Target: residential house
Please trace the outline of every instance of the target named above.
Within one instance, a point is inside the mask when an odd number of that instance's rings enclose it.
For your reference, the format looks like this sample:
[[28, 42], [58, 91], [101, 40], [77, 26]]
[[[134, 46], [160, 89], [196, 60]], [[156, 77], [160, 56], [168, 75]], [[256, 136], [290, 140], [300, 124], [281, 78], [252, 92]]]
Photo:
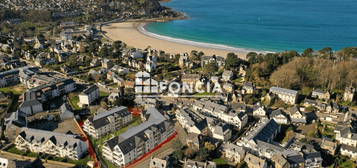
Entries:
[[216, 163], [214, 162], [209, 161], [203, 162], [196, 161], [192, 160], [185, 160], [183, 166], [183, 168], [216, 168]]
[[114, 102], [115, 104], [115, 100], [116, 101], [120, 98], [120, 94], [115, 92], [112, 92], [108, 97], [108, 101], [113, 104]]
[[249, 168], [267, 168], [268, 166], [268, 164], [266, 160], [257, 156], [254, 155], [250, 153], [247, 153], [244, 160], [246, 163], [248, 167]]
[[199, 74], [182, 74], [181, 78], [181, 82], [191, 85], [189, 84], [193, 84], [194, 85], [200, 81], [201, 77]]
[[245, 82], [242, 89], [244, 95], [245, 94], [253, 94], [255, 89], [255, 87], [253, 83], [251, 82]]
[[100, 59], [98, 58], [93, 58], [90, 64], [90, 66], [94, 67], [99, 66], [101, 66], [102, 63]]
[[155, 55], [148, 55], [146, 59], [145, 67], [146, 71], [150, 72], [154, 72], [152, 71], [156, 70], [157, 64], [157, 56]]
[[193, 66], [193, 62], [190, 61], [188, 53], [183, 53], [185, 54], [181, 54], [179, 60], [179, 64], [180, 68], [192, 68]]
[[305, 160], [303, 156], [299, 153], [294, 153], [296, 154], [288, 155], [287, 154], [286, 158], [291, 168], [303, 168], [305, 163]]
[[261, 105], [261, 103], [258, 103], [254, 105], [253, 108], [253, 116], [256, 117], [265, 117], [267, 116], [267, 112], [264, 106]]
[[227, 70], [223, 72], [222, 75], [222, 79], [224, 82], [231, 81], [233, 78], [233, 74], [234, 76], [233, 71], [229, 71]]
[[79, 95], [79, 105], [83, 107], [85, 105], [89, 105], [100, 97], [100, 95], [99, 88], [95, 85], [93, 85], [91, 86], [86, 89], [81, 93]]
[[318, 103], [316, 100], [308, 99], [306, 98], [304, 101], [303, 105], [305, 106], [303, 107], [317, 107]]
[[17, 148], [24, 151], [28, 150], [35, 153], [43, 153], [59, 157], [65, 158], [69, 158], [74, 160], [78, 160], [86, 155], [88, 148], [87, 143], [80, 138], [79, 136], [70, 134], [57, 133], [52, 131], [47, 131], [29, 128], [24, 127], [20, 133], [17, 137], [14, 143]]
[[337, 145], [337, 143], [336, 143], [331, 140], [326, 138], [322, 138], [322, 141], [320, 145], [322, 149], [323, 149], [327, 150], [330, 154], [334, 155], [336, 151]]
[[90, 117], [84, 122], [83, 129], [89, 135], [92, 137], [97, 139], [114, 132], [127, 125], [132, 122], [133, 118], [131, 113], [130, 113], [126, 107], [122, 106], [118, 107], [116, 107], [108, 111], [102, 112], [94, 116]]
[[145, 121], [139, 125], [135, 127], [130, 128], [125, 132], [105, 142], [102, 149], [103, 156], [109, 161], [116, 165], [116, 166], [123, 167], [149, 152], [173, 135], [174, 135], [174, 127], [173, 123], [169, 122], [165, 116], [160, 113], [157, 109], [153, 108], [147, 110], [143, 115]]
[[245, 156], [245, 150], [241, 147], [229, 142], [225, 142], [227, 143], [224, 143], [222, 149], [222, 153], [223, 157], [227, 159], [232, 162], [237, 163], [239, 163], [244, 160]]
[[211, 101], [195, 101], [192, 106], [193, 110], [196, 111], [209, 114], [229, 124], [231, 124], [241, 129], [246, 125], [248, 121], [248, 117], [246, 113], [244, 112], [240, 112], [238, 113], [229, 109], [225, 106], [220, 104], [215, 103]]
[[319, 89], [314, 89], [311, 96], [314, 98], [320, 99], [322, 100], [326, 100], [326, 101], [330, 99], [330, 95], [331, 96], [329, 92], [327, 90], [326, 92]]
[[168, 168], [168, 165], [167, 160], [165, 160], [157, 158], [151, 158], [149, 165], [149, 168]]
[[295, 104], [297, 101], [298, 96], [298, 92], [297, 91], [283, 88], [275, 87], [271, 87], [270, 90], [270, 92], [277, 95], [280, 99], [286, 103], [291, 104]]
[[288, 110], [290, 117], [291, 123], [296, 124], [306, 124], [306, 122], [307, 122], [305, 113], [302, 113], [297, 106], [295, 106], [289, 109]]
[[60, 108], [61, 111], [60, 118], [62, 121], [70, 119], [74, 119], [74, 115], [73, 110], [69, 104], [68, 103], [64, 103]]
[[355, 98], [356, 89], [354, 87], [350, 86], [351, 87], [346, 87], [343, 97], [343, 100], [347, 102], [352, 102]]
[[180, 124], [189, 134], [192, 133], [197, 134], [201, 134], [201, 130], [197, 125], [191, 118], [189, 114], [190, 113], [188, 109], [180, 109], [176, 111], [176, 116], [177, 120]]
[[231, 139], [232, 135], [232, 131], [228, 124], [223, 123], [208, 117], [206, 117], [208, 128], [209, 129], [211, 134], [213, 138], [224, 141], [229, 141]]
[[144, 56], [144, 52], [140, 50], [136, 50], [138, 51], [131, 52], [130, 57], [136, 59], [145, 57]]
[[214, 64], [218, 66], [219, 67], [223, 67], [225, 64], [225, 59], [223, 57], [212, 55], [214, 56], [202, 56], [201, 59], [201, 67], [203, 67], [208, 64]]
[[316, 151], [313, 147], [306, 147], [306, 148], [302, 150], [303, 155], [305, 162], [304, 160], [304, 165], [305, 167], [314, 168], [318, 168], [322, 167], [322, 160], [323, 162], [320, 152]]
[[229, 83], [225, 83], [224, 85], [223, 83], [223, 88], [226, 92], [230, 93], [234, 91], [234, 85]]
[[102, 67], [108, 69], [112, 68], [114, 65], [112, 60], [108, 59], [103, 59], [102, 62]]
[[269, 115], [269, 118], [272, 119], [273, 119], [279, 124], [288, 124], [288, 117], [286, 115], [283, 111], [284, 110], [279, 109], [275, 109], [277, 110], [273, 110]]
[[326, 108], [326, 112], [329, 113], [339, 113], [341, 108], [340, 105], [334, 102], [333, 102], [329, 104], [327, 104]]
[[286, 158], [285, 159], [283, 155], [279, 153], [280, 154], [275, 154], [273, 155], [271, 160], [274, 162], [274, 167], [277, 168], [290, 168], [290, 165], [287, 159]]
[[357, 148], [355, 147], [343, 144], [342, 144], [340, 148], [340, 154], [344, 156], [348, 156], [350, 158], [354, 160], [357, 160]]
[[244, 78], [246, 76], [246, 72], [247, 66], [245, 65], [241, 65], [239, 68], [239, 76]]
[[210, 79], [211, 82], [215, 84], [219, 84], [220, 82], [220, 78], [217, 76], [212, 76]]

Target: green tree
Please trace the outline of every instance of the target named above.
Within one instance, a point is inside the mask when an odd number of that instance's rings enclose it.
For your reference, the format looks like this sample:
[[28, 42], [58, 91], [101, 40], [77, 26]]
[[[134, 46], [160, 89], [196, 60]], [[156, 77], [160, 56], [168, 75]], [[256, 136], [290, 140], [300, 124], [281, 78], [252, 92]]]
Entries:
[[209, 151], [205, 148], [200, 148], [196, 156], [196, 159], [200, 161], [202, 161], [206, 160], [209, 155]]
[[243, 61], [243, 59], [242, 61], [239, 57], [238, 59], [238, 56], [233, 53], [229, 53], [228, 52], [227, 57], [225, 61], [225, 68], [228, 69], [233, 70], [238, 68]]
[[109, 51], [108, 47], [107, 46], [103, 46], [100, 51], [98, 55], [103, 58], [108, 58], [110, 54]]
[[216, 63], [208, 63], [210, 64], [206, 64], [203, 69], [204, 73], [207, 74], [212, 74], [218, 71], [218, 65], [217, 67]]
[[315, 51], [311, 48], [308, 48], [304, 50], [303, 55], [303, 56], [308, 57], [313, 57], [313, 52]]

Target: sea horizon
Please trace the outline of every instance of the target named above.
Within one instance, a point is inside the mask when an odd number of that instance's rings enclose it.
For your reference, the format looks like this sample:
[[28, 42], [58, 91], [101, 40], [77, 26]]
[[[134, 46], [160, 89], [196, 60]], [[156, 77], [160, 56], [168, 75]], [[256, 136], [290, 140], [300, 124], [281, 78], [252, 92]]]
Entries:
[[[353, 22], [357, 18], [357, 14], [354, 10], [357, 6], [357, 2], [350, 0], [341, 0], [344, 2], [338, 2], [317, 0], [312, 2], [306, 0], [298, 1], [269, 0], [263, 3], [257, 0], [247, 1], [249, 0], [224, 0], [222, 3], [211, 0], [200, 1], [188, 0], [173, 0], [162, 4], [176, 10], [187, 14], [189, 18], [184, 20], [177, 20], [166, 22], [158, 22], [150, 23], [145, 26], [145, 30], [161, 38], [165, 36], [165, 40], [172, 39], [188, 41], [192, 44], [197, 43], [210, 44], [216, 46], [225, 46], [222, 48], [233, 48], [237, 50], [260, 51], [278, 52], [292, 50], [302, 52], [307, 48], [312, 48], [318, 50], [326, 47], [330, 47], [334, 50], [339, 50], [346, 47], [356, 46], [357, 42], [357, 24]], [[307, 6], [318, 4], [323, 2], [327, 3], [317, 10], [314, 11]], [[237, 6], [236, 10], [225, 10], [231, 6]], [[309, 5], [301, 5], [308, 2]]]

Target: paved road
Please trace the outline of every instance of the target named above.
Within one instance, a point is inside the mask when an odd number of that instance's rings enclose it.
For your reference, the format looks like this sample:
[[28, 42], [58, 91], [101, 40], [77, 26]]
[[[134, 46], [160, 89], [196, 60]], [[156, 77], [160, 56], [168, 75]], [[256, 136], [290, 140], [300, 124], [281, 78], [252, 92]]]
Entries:
[[[0, 157], [3, 158], [5, 158], [11, 160], [18, 160], [25, 161], [27, 160], [21, 157], [10, 156], [6, 154], [0, 153]], [[44, 166], [47, 168], [69, 168], [71, 167], [67, 167], [63, 165], [59, 165], [55, 164], [44, 163]]]

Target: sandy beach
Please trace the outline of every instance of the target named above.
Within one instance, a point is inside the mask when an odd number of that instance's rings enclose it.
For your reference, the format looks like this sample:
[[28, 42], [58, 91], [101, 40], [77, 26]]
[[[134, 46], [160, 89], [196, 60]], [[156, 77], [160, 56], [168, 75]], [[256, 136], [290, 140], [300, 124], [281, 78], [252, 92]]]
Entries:
[[247, 53], [251, 51], [248, 50], [221, 45], [205, 43], [191, 41], [163, 36], [146, 31], [144, 27], [146, 23], [141, 22], [126, 22], [122, 23], [114, 23], [103, 27], [102, 31], [105, 31], [107, 36], [113, 40], [120, 40], [124, 42], [128, 45], [134, 47], [144, 49], [150, 46], [155, 49], [164, 51], [173, 54], [180, 54], [186, 52], [191, 52], [192, 50], [203, 51], [207, 55], [213, 55], [226, 56], [228, 53], [233, 52], [237, 54], [240, 58], [245, 58]]

